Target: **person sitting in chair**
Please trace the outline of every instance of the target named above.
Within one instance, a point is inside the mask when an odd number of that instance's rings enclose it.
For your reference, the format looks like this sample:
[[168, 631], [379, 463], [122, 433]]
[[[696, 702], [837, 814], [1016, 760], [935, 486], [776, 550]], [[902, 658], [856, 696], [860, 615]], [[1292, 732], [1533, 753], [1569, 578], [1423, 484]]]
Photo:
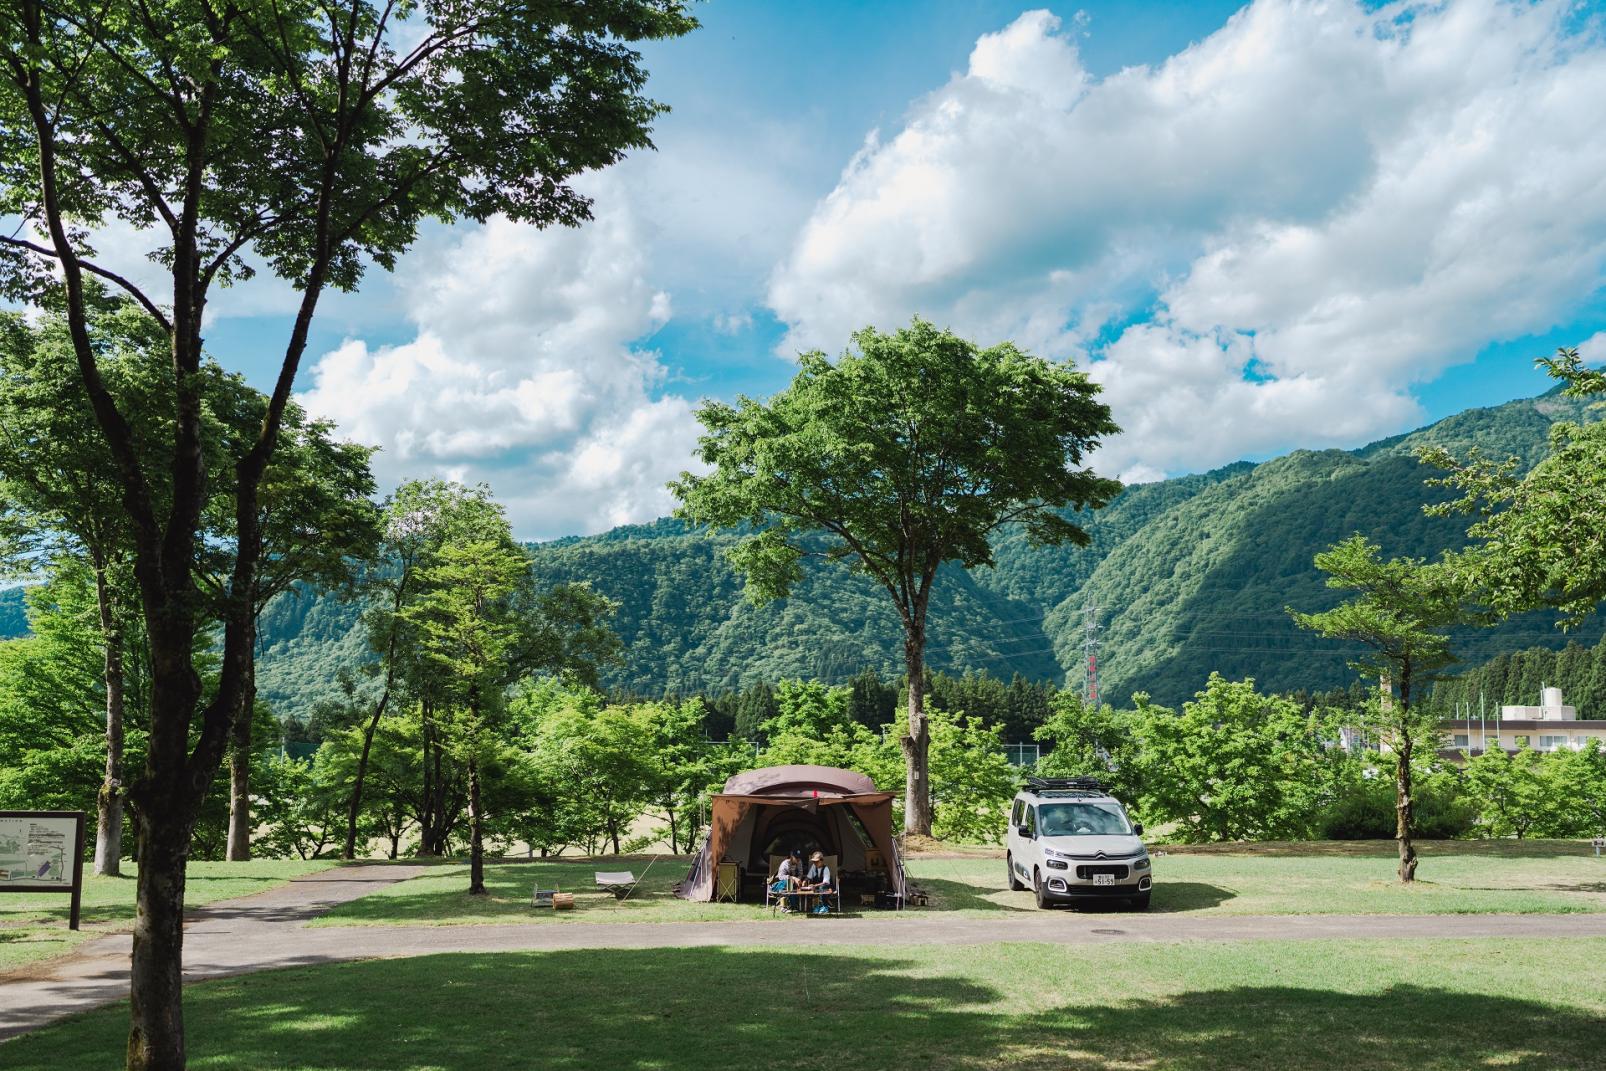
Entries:
[[[802, 859], [801, 850], [794, 848], [779, 864], [771, 888], [772, 892], [779, 894], [794, 892], [801, 883]], [[789, 895], [782, 900], [780, 909], [784, 912], [790, 912], [797, 907], [797, 897]]]
[[829, 914], [826, 898], [836, 892], [835, 877], [830, 867], [825, 863], [823, 853], [815, 850], [810, 857], [810, 864], [803, 880], [803, 888], [818, 893], [818, 902], [814, 910], [816, 914]]

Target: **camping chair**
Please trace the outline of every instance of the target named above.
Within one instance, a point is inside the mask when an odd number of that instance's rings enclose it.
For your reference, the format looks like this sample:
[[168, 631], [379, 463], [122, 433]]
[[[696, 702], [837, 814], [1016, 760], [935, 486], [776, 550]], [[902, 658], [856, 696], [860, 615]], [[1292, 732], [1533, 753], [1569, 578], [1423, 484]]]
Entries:
[[[834, 901], [834, 909], [831, 913], [841, 915], [843, 908], [843, 881], [839, 866], [839, 857], [834, 855], [823, 856], [823, 863], [829, 870], [833, 883], [833, 891], [828, 894], [811, 893], [810, 897], [816, 905], [823, 903], [830, 907]], [[806, 909], [808, 905], [807, 899], [805, 905]]]
[[773, 888], [779, 867], [786, 857], [779, 855], [769, 855], [767, 871], [764, 883], [765, 909], [773, 909], [783, 903], [790, 894], [775, 892]]
[[617, 900], [623, 900], [632, 893], [637, 883], [632, 871], [623, 872], [595, 872], [594, 880], [597, 887], [613, 894]]

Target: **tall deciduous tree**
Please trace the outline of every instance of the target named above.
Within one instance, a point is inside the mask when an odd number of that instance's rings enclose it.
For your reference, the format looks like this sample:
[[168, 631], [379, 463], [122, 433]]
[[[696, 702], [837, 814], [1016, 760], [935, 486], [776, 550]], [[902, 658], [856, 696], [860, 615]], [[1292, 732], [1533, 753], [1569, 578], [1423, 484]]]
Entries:
[[1445, 567], [1407, 558], [1383, 560], [1377, 547], [1358, 534], [1315, 556], [1316, 567], [1328, 574], [1327, 586], [1358, 592], [1353, 598], [1326, 612], [1311, 614], [1289, 611], [1298, 625], [1328, 637], [1359, 643], [1369, 652], [1350, 663], [1357, 671], [1383, 681], [1375, 726], [1395, 758], [1396, 834], [1401, 882], [1413, 882], [1417, 865], [1414, 837], [1413, 761], [1418, 747], [1430, 746], [1438, 739], [1440, 712], [1418, 703], [1437, 674], [1455, 661], [1447, 631], [1466, 620], [1465, 586]]
[[928, 609], [940, 567], [949, 562], [968, 568], [992, 564], [991, 537], [1006, 525], [1020, 525], [1034, 544], [1087, 543], [1088, 535], [1062, 511], [1103, 507], [1121, 488], [1117, 482], [1097, 476], [1081, 462], [1101, 437], [1118, 431], [1093, 382], [1068, 366], [1034, 357], [1007, 343], [984, 349], [918, 319], [889, 335], [869, 328], [855, 335], [856, 348], [833, 362], [820, 352], [803, 354], [793, 383], [766, 403], [743, 397], [734, 406], [708, 401], [697, 414], [705, 427], [699, 457], [714, 470], [706, 475], [684, 474], [672, 487], [681, 500], [680, 517], [718, 527], [746, 527], [749, 533], [731, 552], [731, 561], [746, 574], [748, 596], [758, 602], [785, 596], [800, 578], [806, 557], [842, 563], [871, 577], [892, 599], [902, 625], [908, 686], [907, 731], [901, 742], [906, 762], [905, 830], [930, 835], [932, 825], [928, 730], [924, 691]]
[[[34, 327], [15, 314], [0, 318], [0, 522], [8, 566], [28, 578], [66, 557], [87, 563], [94, 580], [103, 662], [105, 756], [102, 785], [97, 797], [97, 827], [93, 868], [97, 874], [119, 875], [122, 850], [127, 634], [139, 609], [131, 572], [132, 531], [121, 506], [114, 465], [96, 426], [75, 367], [63, 357], [71, 353], [65, 322], [55, 316]], [[162, 338], [145, 320], [98, 306], [95, 310], [96, 339], [105, 381], [148, 438], [158, 437], [161, 418], [149, 403], [161, 390], [161, 366], [150, 363], [150, 346]]]
[[[121, 501], [129, 518], [154, 675], [151, 732], [145, 769], [130, 791], [141, 855], [131, 964], [130, 1068], [184, 1067], [181, 975], [184, 874], [191, 828], [226, 747], [249, 673], [262, 482], [270, 464], [314, 316], [325, 290], [355, 288], [368, 261], [392, 267], [425, 217], [486, 219], [496, 213], [540, 225], [581, 221], [589, 205], [568, 180], [648, 143], [648, 127], [661, 108], [642, 94], [646, 75], [631, 42], [686, 33], [694, 24], [677, 0], [622, 0], [545, 4], [483, 0], [421, 5], [345, 0], [320, 5], [208, 0], [106, 4], [93, 0], [5, 0], [0, 5], [0, 214], [19, 216], [34, 233], [2, 235], [4, 292], [38, 302], [49, 296], [65, 309], [78, 370], [115, 467]], [[207, 497], [202, 441], [202, 329], [213, 290], [263, 265], [295, 286], [300, 298], [257, 437], [235, 466], [236, 567], [230, 581], [218, 687], [205, 696], [192, 656], [206, 610], [194, 576]], [[172, 434], [160, 452], [145, 448], [105, 380], [88, 324], [88, 281], [92, 276], [127, 292], [169, 338], [172, 368]], [[128, 267], [99, 258], [91, 246], [92, 231], [116, 221], [148, 236], [165, 288], [147, 294]]]
[[519, 641], [518, 592], [530, 569], [526, 555], [503, 540], [488, 539], [445, 546], [425, 569], [428, 591], [406, 614], [419, 628], [419, 639], [426, 654], [440, 664], [447, 693], [453, 754], [467, 772], [470, 830], [470, 895], [484, 895], [484, 810], [482, 802], [481, 762], [491, 731], [504, 705], [505, 692], [518, 675], [515, 648]]
[[363, 584], [372, 605], [363, 618], [369, 645], [379, 657], [374, 667], [380, 683], [363, 729], [348, 801], [343, 857], [352, 860], [356, 855], [358, 823], [375, 734], [407, 672], [408, 661], [417, 656], [415, 639], [404, 611], [414, 604], [419, 594], [418, 571], [449, 539], [470, 537], [498, 521], [499, 515], [487, 489], [434, 480], [403, 483], [386, 503], [383, 520], [383, 535], [378, 559]]
[[[1460, 490], [1461, 498], [1427, 508], [1430, 514], [1467, 513], [1476, 518], [1468, 530], [1476, 545], [1449, 561], [1477, 590], [1479, 599], [1501, 615], [1541, 608], [1558, 608], [1570, 625], [1594, 612], [1606, 596], [1606, 420], [1581, 424], [1566, 420], [1551, 427], [1549, 455], [1523, 474], [1519, 459], [1494, 460], [1475, 453], [1463, 460], [1440, 446], [1421, 451], [1422, 460], [1446, 470], [1447, 475], [1432, 482]], [[1565, 394], [1574, 397], [1600, 397], [1606, 405], [1606, 372], [1584, 368], [1578, 350], [1565, 348], [1538, 363], [1566, 385]]]
[[[372, 448], [335, 440], [331, 423], [309, 420], [293, 402], [286, 406], [279, 445], [257, 495], [258, 564], [252, 577], [249, 604], [257, 617], [271, 600], [304, 583], [325, 594], [349, 594], [361, 563], [373, 557], [379, 540], [379, 512], [372, 500], [375, 488], [369, 465]], [[250, 857], [251, 712], [256, 702], [255, 647], [247, 655], [246, 670], [230, 738], [230, 801], [226, 859], [240, 862]], [[220, 508], [211, 526], [219, 538], [208, 545], [203, 580], [212, 596], [225, 606], [235, 596], [230, 585], [237, 542], [229, 539], [233, 526], [232, 495], [213, 496]], [[229, 379], [231, 406], [218, 414], [235, 429], [229, 440], [237, 450], [249, 449], [268, 399], [237, 381]], [[216, 481], [225, 493], [229, 485], [226, 478]]]

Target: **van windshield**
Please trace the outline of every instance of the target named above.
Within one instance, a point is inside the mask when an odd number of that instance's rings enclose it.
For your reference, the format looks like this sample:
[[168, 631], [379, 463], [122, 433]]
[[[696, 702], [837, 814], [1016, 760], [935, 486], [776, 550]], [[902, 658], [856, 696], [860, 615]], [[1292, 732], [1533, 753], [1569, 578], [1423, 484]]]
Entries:
[[1074, 803], [1044, 803], [1039, 806], [1039, 832], [1045, 836], [1114, 835], [1131, 835], [1132, 831], [1125, 815], [1118, 805], [1111, 803], [1078, 802]]

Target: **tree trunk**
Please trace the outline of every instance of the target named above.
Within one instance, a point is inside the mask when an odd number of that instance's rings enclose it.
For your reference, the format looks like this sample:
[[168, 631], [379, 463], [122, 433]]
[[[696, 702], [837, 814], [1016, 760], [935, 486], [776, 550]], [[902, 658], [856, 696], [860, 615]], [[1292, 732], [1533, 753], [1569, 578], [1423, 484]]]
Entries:
[[931, 797], [929, 774], [929, 727], [925, 718], [923, 659], [924, 636], [921, 632], [911, 630], [905, 639], [905, 657], [908, 686], [908, 732], [899, 740], [906, 759], [906, 782], [904, 828], [906, 834], [930, 836], [932, 830]]
[[1398, 874], [1402, 883], [1413, 883], [1418, 861], [1413, 841], [1414, 827], [1413, 775], [1411, 766], [1414, 744], [1412, 737], [1409, 707], [1410, 699], [1410, 675], [1402, 672], [1400, 684], [1399, 715], [1397, 720], [1396, 775], [1397, 803], [1397, 821], [1396, 836], [1399, 858]]
[[186, 1063], [181, 990], [185, 871], [193, 820], [183, 813], [183, 802], [170, 798], [154, 799], [135, 812], [139, 858], [131, 967], [131, 1025], [126, 1056], [128, 1071], [182, 1071]]
[[479, 770], [477, 758], [471, 756], [468, 763], [470, 830], [471, 840], [470, 863], [470, 895], [485, 895], [483, 837]]
[[1398, 872], [1401, 883], [1413, 882], [1417, 867], [1417, 855], [1412, 841], [1414, 822], [1413, 809], [1411, 759], [1412, 745], [1407, 735], [1401, 733], [1396, 751], [1397, 825], [1396, 832], [1399, 860]]
[[378, 702], [364, 733], [363, 743], [348, 805], [347, 822], [342, 858], [349, 860], [355, 859], [358, 817], [360, 810], [367, 768], [370, 760], [371, 750], [378, 723], [381, 719], [388, 701], [389, 693], [388, 687]]
[[236, 713], [231, 733], [230, 768], [230, 810], [226, 854], [226, 861], [247, 861], [250, 857], [250, 841], [252, 829], [250, 814], [250, 773], [255, 693], [254, 656], [246, 672], [240, 707]]
[[97, 602], [104, 649], [103, 669], [106, 694], [106, 759], [103, 783], [97, 795], [97, 827], [93, 872], [100, 875], [119, 876], [122, 850], [123, 801], [123, 768], [125, 689], [121, 634], [116, 620], [104, 564], [97, 561], [95, 571]]

